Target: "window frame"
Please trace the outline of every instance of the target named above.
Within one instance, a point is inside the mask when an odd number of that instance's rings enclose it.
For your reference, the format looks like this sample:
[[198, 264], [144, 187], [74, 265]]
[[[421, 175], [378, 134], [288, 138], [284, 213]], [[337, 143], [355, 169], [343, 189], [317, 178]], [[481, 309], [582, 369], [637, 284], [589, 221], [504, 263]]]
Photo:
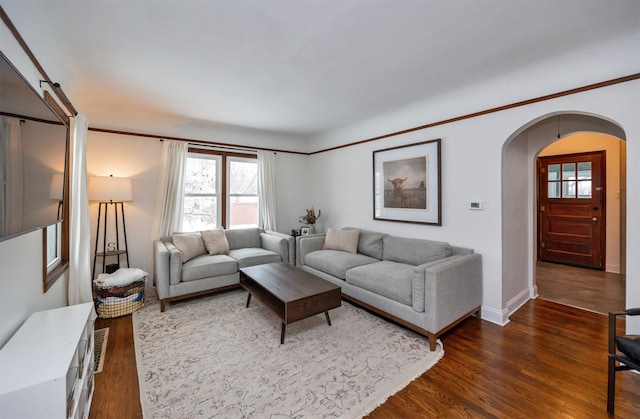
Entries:
[[[229, 176], [228, 176], [230, 161], [257, 160], [257, 155], [245, 153], [231, 152], [193, 147], [188, 148], [187, 158], [199, 158], [193, 155], [203, 155], [218, 156], [221, 160], [218, 171], [217, 183], [219, 181], [219, 189], [217, 206], [217, 210], [220, 215], [217, 228], [234, 228], [229, 226], [230, 220], [230, 203], [229, 199], [232, 195], [229, 192]], [[258, 227], [260, 226], [261, 220], [260, 214], [258, 214]], [[182, 197], [188, 197], [185, 191]], [[257, 195], [259, 201], [259, 188]]]
[[[225, 216], [225, 220], [226, 228], [238, 228], [231, 225], [231, 199], [234, 197], [256, 197], [259, 206], [260, 195], [258, 182], [256, 185], [256, 194], [231, 194], [231, 185], [230, 176], [226, 176], [225, 180], [226, 182], [226, 190], [227, 194], [224, 203], [226, 207]], [[230, 155], [226, 159], [226, 164], [225, 169], [227, 174], [229, 175], [232, 162], [245, 162], [249, 163], [253, 161], [257, 166], [257, 156], [246, 157], [242, 157], [235, 155]], [[261, 223], [260, 211], [258, 209], [258, 217], [256, 227], [259, 227]]]

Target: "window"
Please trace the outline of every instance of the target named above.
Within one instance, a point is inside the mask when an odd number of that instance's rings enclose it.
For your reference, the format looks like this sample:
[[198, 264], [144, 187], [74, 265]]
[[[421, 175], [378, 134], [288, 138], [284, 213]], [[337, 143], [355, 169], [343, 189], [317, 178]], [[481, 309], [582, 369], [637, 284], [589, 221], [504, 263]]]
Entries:
[[258, 226], [259, 221], [258, 196], [258, 184], [257, 180], [258, 170], [257, 159], [253, 159], [234, 157], [227, 158], [228, 185], [229, 199], [227, 200], [228, 228]]
[[572, 163], [552, 164], [548, 164], [548, 198], [592, 198], [592, 171], [591, 162], [570, 162]]
[[57, 223], [46, 227], [46, 268], [48, 274], [54, 269], [62, 262], [61, 253], [61, 223]]
[[258, 173], [258, 164], [255, 156], [189, 149], [185, 172], [185, 184], [182, 231], [198, 231], [220, 227], [229, 228], [256, 227], [259, 225], [259, 202], [257, 177]]

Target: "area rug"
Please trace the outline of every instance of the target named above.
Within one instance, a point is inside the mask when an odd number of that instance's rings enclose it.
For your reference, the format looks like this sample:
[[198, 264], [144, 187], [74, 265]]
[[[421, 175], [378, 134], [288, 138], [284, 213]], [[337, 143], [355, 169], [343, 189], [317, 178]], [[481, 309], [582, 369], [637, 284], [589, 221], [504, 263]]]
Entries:
[[160, 312], [158, 301], [153, 292], [148, 292], [146, 306], [133, 314], [134, 337], [143, 417], [148, 418], [190, 418], [199, 417], [254, 418], [284, 417], [297, 418], [358, 418], [366, 415], [437, 363], [445, 355], [440, 340], [435, 351], [431, 352], [426, 338], [343, 301], [341, 307], [330, 311], [331, 327], [327, 323], [323, 314], [288, 325], [284, 344], [280, 344], [281, 321], [260, 302], [253, 299], [249, 308], [245, 307], [247, 295], [245, 291], [238, 290], [170, 304], [164, 314]]
[[94, 373], [101, 373], [103, 369], [107, 346], [109, 332], [109, 328], [103, 328], [94, 331]]

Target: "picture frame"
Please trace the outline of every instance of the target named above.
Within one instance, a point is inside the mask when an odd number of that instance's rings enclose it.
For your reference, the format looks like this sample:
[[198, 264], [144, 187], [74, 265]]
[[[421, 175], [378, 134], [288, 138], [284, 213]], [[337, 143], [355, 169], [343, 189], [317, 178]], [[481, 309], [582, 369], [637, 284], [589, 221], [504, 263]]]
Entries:
[[381, 220], [442, 226], [441, 203], [441, 138], [427, 141], [373, 151], [373, 220]]
[[302, 236], [306, 236], [310, 235], [310, 228], [308, 227], [301, 227], [300, 230], [300, 235]]

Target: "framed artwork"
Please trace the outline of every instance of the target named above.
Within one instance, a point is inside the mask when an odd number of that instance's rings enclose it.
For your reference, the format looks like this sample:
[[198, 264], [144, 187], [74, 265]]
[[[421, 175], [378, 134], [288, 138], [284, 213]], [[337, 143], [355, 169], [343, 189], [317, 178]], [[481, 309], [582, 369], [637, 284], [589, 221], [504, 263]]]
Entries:
[[309, 235], [310, 234], [310, 230], [309, 227], [301, 227], [300, 231], [300, 235], [305, 236]]
[[428, 141], [373, 151], [373, 184], [374, 220], [381, 220], [436, 225], [441, 226], [441, 168], [440, 164], [441, 146], [441, 139], [436, 139]]

